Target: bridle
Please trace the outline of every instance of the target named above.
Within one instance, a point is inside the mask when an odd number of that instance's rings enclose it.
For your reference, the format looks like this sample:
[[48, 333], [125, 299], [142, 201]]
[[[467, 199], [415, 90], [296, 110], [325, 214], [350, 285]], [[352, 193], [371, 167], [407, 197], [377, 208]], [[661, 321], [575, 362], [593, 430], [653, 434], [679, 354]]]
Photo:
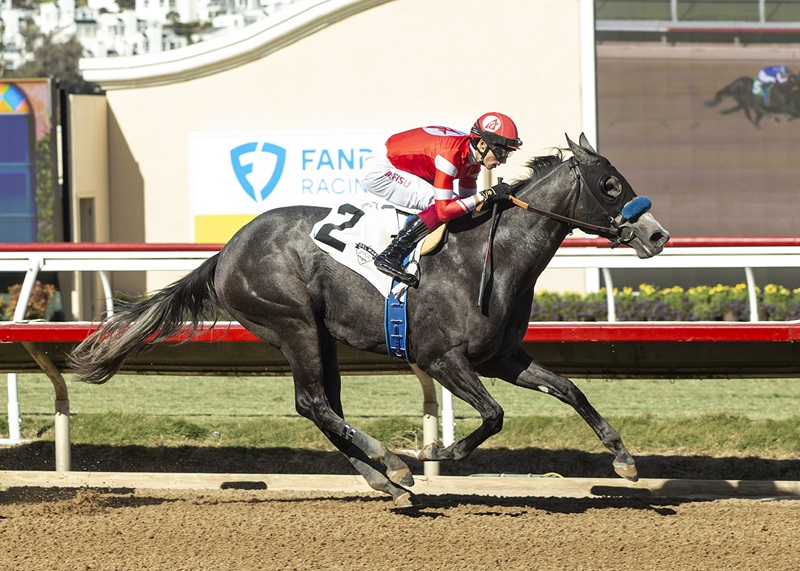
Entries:
[[[588, 195], [601, 210], [608, 221], [609, 226], [600, 226], [537, 208], [511, 195], [507, 197], [515, 206], [558, 221], [566, 224], [571, 228], [578, 228], [601, 236], [609, 240], [612, 248], [631, 241], [634, 237], [633, 231], [629, 228], [620, 226], [614, 218], [605, 208], [589, 188], [587, 178], [579, 161], [574, 156], [569, 158], [569, 167], [578, 184], [578, 201], [584, 189]], [[608, 178], [607, 175], [598, 179], [598, 184], [602, 184], [603, 180]]]
[[[572, 155], [568, 160], [570, 169], [575, 177], [578, 188], [578, 195], [575, 201], [572, 217], [565, 216], [537, 208], [509, 194], [507, 197], [514, 206], [556, 220], [565, 224], [571, 229], [578, 228], [601, 236], [609, 240], [612, 249], [631, 241], [634, 237], [634, 232], [629, 226], [620, 226], [615, 216], [610, 215], [591, 190], [581, 163]], [[609, 226], [601, 226], [578, 220], [574, 218], [578, 203], [584, 189], [604, 214]], [[498, 203], [492, 204], [491, 222], [478, 295], [477, 306], [483, 310], [484, 295], [486, 290], [487, 268], [492, 258], [493, 241], [499, 219], [498, 214]], [[605, 173], [597, 179], [598, 187], [606, 182], [610, 175]]]

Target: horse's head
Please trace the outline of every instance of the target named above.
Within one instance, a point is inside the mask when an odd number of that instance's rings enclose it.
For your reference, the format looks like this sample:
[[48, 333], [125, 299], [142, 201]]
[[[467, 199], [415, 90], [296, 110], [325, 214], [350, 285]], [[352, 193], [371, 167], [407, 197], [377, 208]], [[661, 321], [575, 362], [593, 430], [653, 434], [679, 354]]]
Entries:
[[581, 134], [578, 145], [567, 137], [569, 147], [574, 157], [574, 170], [579, 177], [583, 186], [574, 217], [587, 223], [611, 228], [617, 235], [605, 235], [614, 245], [627, 244], [635, 250], [639, 258], [649, 258], [659, 254], [670, 237], [669, 233], [649, 212], [651, 204], [647, 197], [638, 197], [628, 182], [605, 157], [598, 154], [589, 143], [584, 134]]

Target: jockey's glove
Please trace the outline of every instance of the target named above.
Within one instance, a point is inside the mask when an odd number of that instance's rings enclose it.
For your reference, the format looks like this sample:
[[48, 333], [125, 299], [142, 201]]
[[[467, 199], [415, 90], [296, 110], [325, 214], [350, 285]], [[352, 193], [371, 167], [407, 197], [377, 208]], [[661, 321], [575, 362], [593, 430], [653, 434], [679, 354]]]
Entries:
[[511, 186], [503, 181], [502, 178], [498, 178], [498, 183], [491, 187], [487, 192], [487, 198], [494, 199], [508, 199], [511, 194]]
[[480, 194], [484, 194], [484, 198], [482, 202], [483, 205], [487, 205], [507, 199], [511, 196], [511, 186], [504, 182], [503, 182], [502, 178], [498, 178], [498, 183], [488, 189]]

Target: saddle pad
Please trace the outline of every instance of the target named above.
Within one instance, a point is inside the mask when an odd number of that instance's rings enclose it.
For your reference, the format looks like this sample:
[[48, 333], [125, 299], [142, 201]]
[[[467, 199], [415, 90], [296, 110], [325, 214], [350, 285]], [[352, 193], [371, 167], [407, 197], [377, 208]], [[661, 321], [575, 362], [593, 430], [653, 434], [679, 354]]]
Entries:
[[[333, 209], [327, 217], [315, 224], [310, 234], [316, 245], [340, 263], [353, 270], [366, 279], [386, 298], [392, 290], [400, 298], [408, 287], [403, 283], [392, 289], [392, 278], [378, 270], [373, 263], [375, 257], [389, 244], [408, 214], [397, 210], [390, 204], [370, 201], [355, 204], [345, 203]], [[413, 274], [416, 270], [420, 246], [411, 255], [408, 271]]]

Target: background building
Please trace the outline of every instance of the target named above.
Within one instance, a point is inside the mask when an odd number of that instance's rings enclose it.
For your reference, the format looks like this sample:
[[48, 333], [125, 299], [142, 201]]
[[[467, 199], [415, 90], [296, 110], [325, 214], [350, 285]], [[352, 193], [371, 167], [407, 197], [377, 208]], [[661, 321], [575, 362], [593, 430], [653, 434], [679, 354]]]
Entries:
[[0, 0], [0, 69], [16, 69], [33, 58], [33, 51], [26, 41], [26, 35], [34, 25], [44, 36], [51, 36], [56, 43], [74, 36], [82, 43], [85, 57], [108, 57], [155, 53], [179, 48], [239, 29], [275, 14], [296, 0], [119, 0], [91, 0], [80, 6], [73, 0], [59, 0], [33, 4], [29, 7], [14, 7], [12, 0]]

